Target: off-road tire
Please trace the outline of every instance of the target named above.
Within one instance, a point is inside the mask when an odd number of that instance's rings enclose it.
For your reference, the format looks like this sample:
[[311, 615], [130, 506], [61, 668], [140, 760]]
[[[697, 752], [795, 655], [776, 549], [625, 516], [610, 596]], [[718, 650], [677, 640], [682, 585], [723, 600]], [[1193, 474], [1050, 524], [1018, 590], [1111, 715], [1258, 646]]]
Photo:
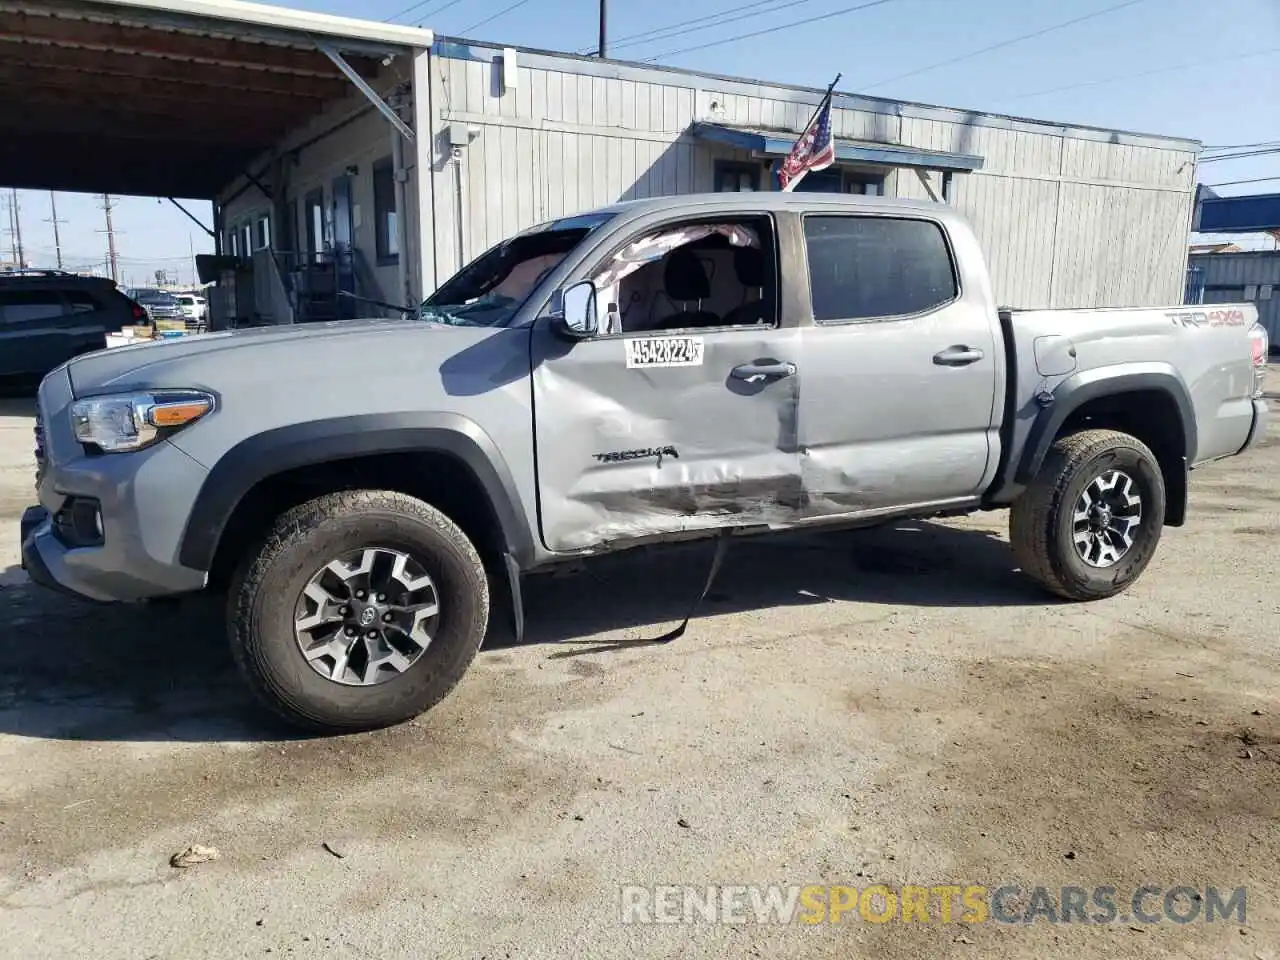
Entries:
[[[1154, 554], [1161, 536], [1166, 505], [1166, 492], [1162, 473], [1153, 452], [1135, 437], [1118, 431], [1094, 429], [1071, 434], [1056, 440], [1036, 476], [1011, 507], [1010, 536], [1014, 554], [1023, 572], [1060, 597], [1075, 600], [1096, 600], [1120, 594], [1139, 578]], [[1078, 555], [1072, 540], [1072, 512], [1083, 491], [1095, 479], [1110, 469], [1122, 469], [1134, 479], [1142, 500], [1142, 519], [1130, 550], [1111, 567], [1093, 567]]]
[[[327, 494], [281, 514], [263, 543], [243, 561], [232, 580], [227, 609], [228, 633], [233, 657], [254, 695], [292, 726], [319, 733], [344, 733], [380, 728], [409, 720], [434, 706], [452, 690], [473, 660], [484, 638], [489, 616], [489, 592], [485, 569], [474, 545], [448, 517], [430, 505], [400, 492], [364, 490]], [[368, 546], [384, 546], [410, 553], [431, 575], [439, 591], [440, 625], [431, 643], [412, 666], [394, 679], [368, 686], [345, 686], [319, 675], [306, 660], [295, 639], [294, 616], [299, 594], [315, 571], [343, 553]]]

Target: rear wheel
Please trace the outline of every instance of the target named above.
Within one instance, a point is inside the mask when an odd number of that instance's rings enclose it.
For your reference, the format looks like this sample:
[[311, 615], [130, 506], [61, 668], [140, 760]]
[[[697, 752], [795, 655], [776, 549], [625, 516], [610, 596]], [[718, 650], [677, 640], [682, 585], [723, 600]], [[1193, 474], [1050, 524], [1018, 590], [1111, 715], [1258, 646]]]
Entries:
[[483, 639], [488, 620], [489, 596], [485, 570], [474, 546], [448, 517], [420, 500], [393, 491], [355, 491], [327, 495], [292, 509], [279, 518], [266, 542], [238, 570], [229, 597], [228, 623], [232, 652], [252, 691], [270, 708], [294, 725], [321, 732], [346, 732], [388, 726], [421, 714], [446, 696], [468, 668]]
[[1010, 536], [1016, 558], [1024, 572], [1061, 597], [1078, 600], [1102, 599], [1123, 592], [1142, 574], [1153, 555], [1162, 533], [1166, 499], [1163, 477], [1153, 452], [1129, 434], [1107, 430], [1087, 430], [1061, 438], [1055, 443], [1036, 477], [1013, 505], [1010, 518]]

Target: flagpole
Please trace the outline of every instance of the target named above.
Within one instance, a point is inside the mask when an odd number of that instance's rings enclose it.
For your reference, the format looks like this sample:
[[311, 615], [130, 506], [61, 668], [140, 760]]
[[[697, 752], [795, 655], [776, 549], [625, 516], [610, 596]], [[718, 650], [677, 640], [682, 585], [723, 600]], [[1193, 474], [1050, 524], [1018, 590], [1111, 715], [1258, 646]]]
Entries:
[[[823, 108], [832, 97], [834, 89], [842, 77], [842, 73], [837, 73], [837, 75], [828, 87], [824, 95], [815, 109], [809, 120], [802, 129], [801, 136], [810, 128]], [[790, 183], [787, 187], [782, 188], [783, 192], [786, 192], [794, 187], [795, 183], [798, 183], [798, 178]]]
[[835, 87], [843, 75], [838, 73], [827, 89], [826, 92], [808, 121], [802, 129], [802, 133], [811, 126], [826, 102], [831, 98]]

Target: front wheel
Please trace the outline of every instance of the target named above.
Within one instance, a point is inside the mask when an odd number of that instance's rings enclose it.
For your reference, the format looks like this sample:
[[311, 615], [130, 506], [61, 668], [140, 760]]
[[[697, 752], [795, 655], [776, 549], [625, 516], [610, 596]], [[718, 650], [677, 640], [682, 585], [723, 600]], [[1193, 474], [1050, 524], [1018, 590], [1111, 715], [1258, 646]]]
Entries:
[[1059, 596], [1075, 600], [1092, 600], [1113, 596], [1128, 588], [1148, 566], [1161, 536], [1167, 498], [1162, 474], [1152, 450], [1133, 436], [1112, 430], [1085, 430], [1056, 440], [1036, 477], [1013, 505], [1010, 517], [1010, 537], [1015, 555], [1023, 571]]
[[293, 725], [319, 732], [350, 732], [388, 726], [419, 715], [444, 698], [457, 683], [477, 653], [488, 623], [489, 597], [484, 567], [474, 546], [448, 517], [420, 500], [394, 491], [349, 491], [322, 496], [282, 514], [262, 547], [244, 562], [234, 578], [229, 598], [228, 627], [233, 656], [256, 697]]

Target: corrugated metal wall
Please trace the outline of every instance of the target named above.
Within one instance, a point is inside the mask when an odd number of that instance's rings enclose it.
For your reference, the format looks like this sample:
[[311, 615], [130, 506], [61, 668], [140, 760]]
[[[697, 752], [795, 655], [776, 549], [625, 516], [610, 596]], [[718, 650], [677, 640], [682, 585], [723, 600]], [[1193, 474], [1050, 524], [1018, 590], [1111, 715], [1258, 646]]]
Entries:
[[[541, 220], [630, 198], [711, 190], [716, 157], [748, 159], [747, 154], [693, 140], [686, 131], [695, 120], [799, 131], [811, 115], [817, 96], [763, 85], [748, 95], [742, 83], [681, 73], [593, 63], [541, 54], [519, 54], [514, 89], [503, 90], [500, 50], [446, 44], [433, 61], [433, 108], [442, 125], [458, 122], [479, 132], [462, 154], [460, 180], [442, 152], [436, 176], [437, 270], [442, 279], [457, 265], [456, 191], [462, 190], [464, 260], [474, 256], [502, 238]], [[1129, 306], [1181, 302], [1195, 176], [1195, 152], [1183, 141], [1144, 145], [1134, 136], [1075, 138], [1065, 127], [1020, 123], [1004, 128], [983, 122], [982, 115], [937, 110], [955, 121], [892, 112], [893, 102], [865, 100], [866, 107], [833, 110], [836, 137], [885, 142], [985, 157], [982, 171], [953, 178], [953, 203], [969, 216], [984, 245], [999, 301], [1016, 306]], [[926, 189], [911, 171], [901, 170], [886, 179], [886, 194], [927, 199]]]
[[[1190, 265], [1201, 270], [1200, 278], [1205, 286], [1204, 303], [1244, 300], [1244, 288], [1250, 285], [1258, 286], [1261, 295], [1261, 288], [1268, 285], [1273, 287], [1271, 299], [1264, 299], [1257, 295], [1253, 301], [1258, 308], [1260, 320], [1266, 327], [1272, 344], [1280, 344], [1280, 251], [1249, 251], [1249, 252], [1196, 255], [1189, 258]], [[1225, 294], [1221, 291], [1214, 292], [1213, 287], [1232, 288]], [[1241, 293], [1235, 293], [1235, 288], [1241, 288]]]

